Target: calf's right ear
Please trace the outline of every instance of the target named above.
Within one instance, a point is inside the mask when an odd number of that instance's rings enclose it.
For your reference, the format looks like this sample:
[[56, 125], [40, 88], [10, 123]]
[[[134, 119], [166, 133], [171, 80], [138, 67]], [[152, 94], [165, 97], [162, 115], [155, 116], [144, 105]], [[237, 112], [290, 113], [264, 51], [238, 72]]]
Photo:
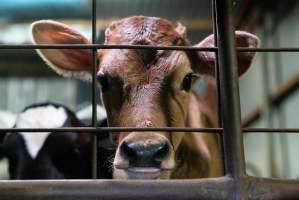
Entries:
[[[59, 74], [64, 76], [71, 77], [76, 77], [82, 79], [91, 79], [92, 63], [92, 51], [89, 49], [39, 49], [37, 51], [41, 58], [55, 71]], [[81, 34], [70, 27], [62, 23], [56, 21], [50, 20], [40, 20], [32, 23], [31, 28], [32, 43], [35, 44], [90, 44], [90, 41]]]

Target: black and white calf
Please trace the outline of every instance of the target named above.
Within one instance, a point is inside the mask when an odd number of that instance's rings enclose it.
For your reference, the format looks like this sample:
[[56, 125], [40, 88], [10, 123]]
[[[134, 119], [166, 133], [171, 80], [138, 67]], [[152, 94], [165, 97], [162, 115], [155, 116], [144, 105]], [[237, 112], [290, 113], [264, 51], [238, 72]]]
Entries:
[[[11, 179], [86, 179], [91, 178], [92, 153], [92, 135], [88, 133], [64, 132], [66, 133], [42, 132], [20, 132], [16, 133], [6, 133], [1, 142], [1, 154], [8, 159], [9, 165], [9, 174]], [[33, 105], [25, 108], [18, 116], [14, 128], [46, 128], [69, 127], [80, 127], [84, 126], [72, 111], [65, 106], [52, 103], [42, 103]], [[99, 152], [98, 161], [99, 165], [98, 170], [99, 178], [111, 178], [110, 159], [113, 159], [114, 151], [108, 133], [99, 135]], [[107, 123], [103, 120], [102, 124]]]

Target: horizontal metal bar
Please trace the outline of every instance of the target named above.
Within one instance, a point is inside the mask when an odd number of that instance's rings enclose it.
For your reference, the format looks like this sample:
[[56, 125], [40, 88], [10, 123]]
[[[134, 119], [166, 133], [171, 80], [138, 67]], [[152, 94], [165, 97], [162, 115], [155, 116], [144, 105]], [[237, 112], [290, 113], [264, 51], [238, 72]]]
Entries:
[[161, 199], [165, 200], [182, 199], [186, 200], [205, 199], [213, 200], [228, 199], [229, 193], [232, 189], [231, 179], [227, 177], [216, 178], [195, 180], [163, 180], [141, 181], [136, 180], [132, 181], [110, 180], [61, 180], [39, 181], [0, 181], [0, 186], [1, 200], [30, 200], [34, 199], [45, 200], [100, 200], [136, 200], [150, 200], [154, 199], [157, 200]]
[[[202, 47], [186, 46], [167, 46], [145, 45], [117, 45], [95, 44], [41, 44], [37, 45], [29, 44], [1, 44], [0, 49], [144, 49], [167, 50], [173, 50], [196, 51], [201, 51], [216, 52], [218, 48], [216, 47], [208, 47], [204, 48]], [[236, 50], [240, 52], [299, 52], [299, 48], [253, 48], [241, 47], [237, 47]]]
[[[236, 182], [231, 177], [214, 178], [187, 180], [146, 180], [148, 181], [136, 180], [127, 181], [121, 180], [24, 180], [20, 181], [4, 180], [0, 181], [0, 186], [1, 200], [29, 200], [33, 199], [48, 200], [99, 200], [97, 199], [106, 200], [128, 200], [126, 199], [135, 200], [161, 199], [168, 200], [176, 199], [193, 200], [203, 199], [216, 200], [224, 200], [232, 199], [232, 192], [234, 191]], [[298, 187], [299, 189], [299, 180], [284, 180], [252, 177], [244, 176], [247, 192], [249, 200], [266, 199], [271, 199], [279, 200], [286, 199], [290, 200], [299, 198]]]
[[261, 199], [266, 200], [298, 200], [299, 198], [299, 194], [298, 190], [299, 186], [299, 181], [297, 180], [287, 180], [275, 179], [263, 178], [247, 177], [247, 186], [249, 199], [253, 200], [257, 200]]
[[238, 52], [299, 52], [299, 48], [288, 48], [290, 47], [284, 48], [251, 48], [243, 47], [240, 47], [236, 48]]
[[299, 128], [245, 128], [244, 127], [243, 132], [252, 133], [262, 133], [260, 132], [269, 133], [299, 133]]
[[0, 45], [0, 49], [145, 49], [166, 50], [178, 50], [199, 51], [206, 51], [213, 52], [217, 51], [217, 47], [209, 47], [205, 48], [201, 47], [183, 46], [166, 46], [146, 45], [114, 45], [94, 44], [42, 44], [38, 45], [26, 44], [16, 45], [2, 44], [4, 45]]
[[7, 132], [130, 132], [134, 131], [139, 132], [145, 132], [143, 131], [150, 132], [156, 131], [181, 132], [197, 132], [214, 133], [218, 133], [222, 131], [222, 128], [196, 128], [176, 127], [166, 127], [148, 128], [128, 127], [69, 127], [67, 128], [2, 128], [0, 129], [0, 133]]
[[[149, 128], [127, 127], [69, 127], [65, 128], [0, 128], [0, 133], [11, 132], [87, 132], [91, 133], [98, 132], [150, 132], [158, 131], [175, 132], [188, 132], [217, 133], [221, 133], [223, 129], [221, 128], [199, 128], [177, 127], [163, 127]], [[299, 128], [244, 128], [241, 132], [248, 133], [262, 133], [260, 132], [269, 133], [299, 133]]]

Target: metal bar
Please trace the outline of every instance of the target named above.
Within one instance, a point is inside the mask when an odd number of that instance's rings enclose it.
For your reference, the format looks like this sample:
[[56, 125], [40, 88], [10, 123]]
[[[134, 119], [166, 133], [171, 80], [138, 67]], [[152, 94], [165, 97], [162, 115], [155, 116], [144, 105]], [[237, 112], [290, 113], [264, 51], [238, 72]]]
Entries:
[[[97, 102], [96, 98], [97, 86], [96, 82], [97, 70], [97, 49], [92, 49], [92, 63], [93, 65], [92, 78], [92, 125], [93, 127], [97, 127]], [[92, 175], [93, 179], [97, 179], [97, 164], [98, 166], [97, 159], [97, 136], [97, 132], [94, 132], [93, 138], [92, 157]], [[96, 44], [96, 0], [92, 0], [92, 44]]]
[[205, 199], [213, 200], [228, 199], [229, 192], [233, 190], [231, 183], [231, 179], [227, 177], [216, 178], [195, 180], [164, 180], [132, 181], [110, 180], [95, 180], [91, 181], [83, 180], [67, 180], [35, 181], [0, 181], [1, 200], [29, 200], [33, 199], [48, 200], [100, 200], [144, 200], [161, 199], [165, 200], [182, 199], [186, 200]]
[[67, 128], [0, 128], [0, 132], [52, 132], [93, 132], [122, 132], [141, 131], [139, 132], [148, 131], [148, 132], [155, 131], [160, 131], [179, 132], [196, 132], [217, 133], [223, 130], [220, 128], [195, 128], [175, 127], [156, 127], [154, 128], [150, 127], [146, 128], [130, 127], [69, 127]]
[[[217, 88], [216, 93], [217, 91], [216, 97], [217, 95], [217, 107], [218, 105], [217, 114], [217, 119], [218, 127], [222, 127], [221, 108], [222, 104], [221, 106], [220, 92], [221, 93], [220, 87], [219, 68], [218, 51], [216, 51], [215, 54], [215, 59], [216, 57], [215, 64], [215, 76]], [[212, 15], [213, 27], [214, 41], [215, 47], [218, 47], [218, 41], [216, 21], [216, 0], [212, 0]], [[220, 138], [219, 146], [220, 144], [222, 170], [223, 175], [224, 174], [226, 174], [225, 168], [226, 169], [225, 165], [224, 148], [224, 141], [222, 135]]]
[[247, 179], [247, 183], [248, 193], [249, 199], [256, 200], [262, 199], [275, 200], [298, 200], [299, 198], [298, 187], [299, 189], [299, 181], [297, 180], [290, 180], [270, 179], [262, 178], [248, 177]]
[[[182, 199], [186, 200], [190, 199], [228, 200], [230, 195], [234, 190], [232, 178], [227, 177], [191, 180], [159, 180], [143, 181], [97, 180], [46, 180], [24, 181], [0, 181], [1, 200], [29, 200], [33, 199], [50, 200], [96, 200], [100, 199], [104, 200], [108, 200], [145, 199], [143, 200], [152, 199]], [[249, 200], [265, 199], [286, 200], [296, 200], [299, 196], [298, 192], [299, 184], [299, 180], [285, 180], [261, 178], [250, 177], [246, 177], [246, 183]]]
[[[149, 132], [156, 131], [179, 132], [194, 132], [202, 133], [200, 132], [207, 133], [216, 133], [221, 134], [223, 130], [222, 128], [196, 128], [174, 127], [164, 127], [148, 128], [126, 127], [73, 127], [70, 127], [66, 128], [41, 128], [43, 129], [37, 128], [0, 128], [0, 133], [13, 132], [54, 132], [58, 133], [67, 132], [86, 132], [86, 134], [90, 133], [99, 132], [129, 132], [133, 131], [138, 132]], [[248, 133], [280, 133], [278, 132], [287, 133], [299, 133], [299, 128], [244, 128], [241, 132]]]
[[[218, 119], [218, 126], [220, 127], [222, 126], [221, 111], [221, 107], [220, 92], [221, 94], [220, 85], [219, 70], [219, 66], [218, 51], [216, 51], [215, 54], [216, 59], [215, 62], [215, 76], [217, 84], [217, 95], [218, 111], [217, 115]], [[216, 0], [212, 0], [212, 11], [213, 27], [214, 41], [215, 47], [218, 47], [218, 41], [217, 43], [218, 38], [217, 34], [216, 17], [216, 10], [215, 12], [216, 6]]]
[[279, 135], [279, 132], [284, 133], [299, 133], [299, 128], [247, 128], [243, 129], [243, 132], [252, 133], [278, 133]]
[[254, 48], [242, 47], [238, 47], [235, 49], [239, 52], [299, 52], [299, 48]]
[[217, 51], [217, 47], [209, 47], [203, 48], [204, 47], [183, 46], [166, 46], [146, 45], [116, 45], [96, 44], [45, 44], [35, 45], [29, 44], [15, 45], [11, 45], [8, 44], [4, 45], [0, 45], [0, 49], [138, 49], [169, 50], [176, 50], [197, 51], [204, 51], [213, 52]]
[[216, 2], [216, 20], [218, 35], [218, 52], [219, 58], [221, 95], [222, 108], [223, 132], [225, 155], [226, 173], [233, 177], [235, 190], [231, 195], [231, 199], [247, 199], [244, 186], [245, 166], [243, 139], [241, 132], [241, 123], [240, 102], [238, 82], [237, 63], [235, 45], [234, 32], [232, 16], [232, 6], [233, 4], [231, 0], [220, 0]]
[[[215, 52], [217, 51], [217, 47], [204, 47], [206, 48], [201, 47], [185, 46], [168, 46], [146, 45], [118, 45], [96, 44], [41, 44], [37, 45], [29, 44], [20, 44], [16, 45], [10, 44], [1, 44], [0, 49], [142, 49], [165, 50], [174, 50], [197, 51], [202, 51]], [[299, 48], [287, 48], [289, 47], [283, 48], [256, 48], [240, 47], [236, 47], [236, 51], [241, 52], [299, 52]]]

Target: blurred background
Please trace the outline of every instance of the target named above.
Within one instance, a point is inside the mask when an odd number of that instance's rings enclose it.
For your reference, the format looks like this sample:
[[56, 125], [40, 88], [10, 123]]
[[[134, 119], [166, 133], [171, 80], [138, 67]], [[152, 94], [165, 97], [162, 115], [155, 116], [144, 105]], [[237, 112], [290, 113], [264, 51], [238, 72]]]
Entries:
[[[37, 55], [34, 50], [23, 50], [0, 50], [0, 128], [13, 127], [16, 114], [26, 106], [37, 102], [51, 101], [64, 104], [77, 111], [91, 104], [91, 87], [90, 83], [58, 76], [47, 67]], [[299, 65], [299, 58], [298, 53], [258, 53], [252, 66], [246, 75], [240, 78], [240, 92], [243, 123], [244, 127], [292, 128], [298, 127], [299, 99]], [[127, 16], [138, 15], [157, 16], [180, 22], [187, 27], [188, 38], [192, 44], [196, 44], [211, 33], [213, 28], [212, 19], [211, 0], [97, 0], [97, 39], [99, 44], [104, 42], [104, 30], [111, 22]], [[91, 0], [1, 0], [0, 15], [0, 44], [30, 44], [29, 26], [33, 21], [43, 19], [54, 19], [67, 24], [91, 38]], [[295, 0], [234, 0], [235, 11], [234, 16], [236, 29], [244, 30], [254, 33], [260, 37], [262, 47], [299, 47], [299, 27], [297, 26], [299, 17], [299, 2]], [[299, 149], [299, 134], [293, 134], [246, 133], [244, 138], [247, 170], [249, 174], [256, 176], [293, 179], [299, 177], [299, 160], [297, 156]], [[2, 177], [6, 176], [6, 166], [2, 165]], [[205, 87], [200, 84], [199, 88]]]

